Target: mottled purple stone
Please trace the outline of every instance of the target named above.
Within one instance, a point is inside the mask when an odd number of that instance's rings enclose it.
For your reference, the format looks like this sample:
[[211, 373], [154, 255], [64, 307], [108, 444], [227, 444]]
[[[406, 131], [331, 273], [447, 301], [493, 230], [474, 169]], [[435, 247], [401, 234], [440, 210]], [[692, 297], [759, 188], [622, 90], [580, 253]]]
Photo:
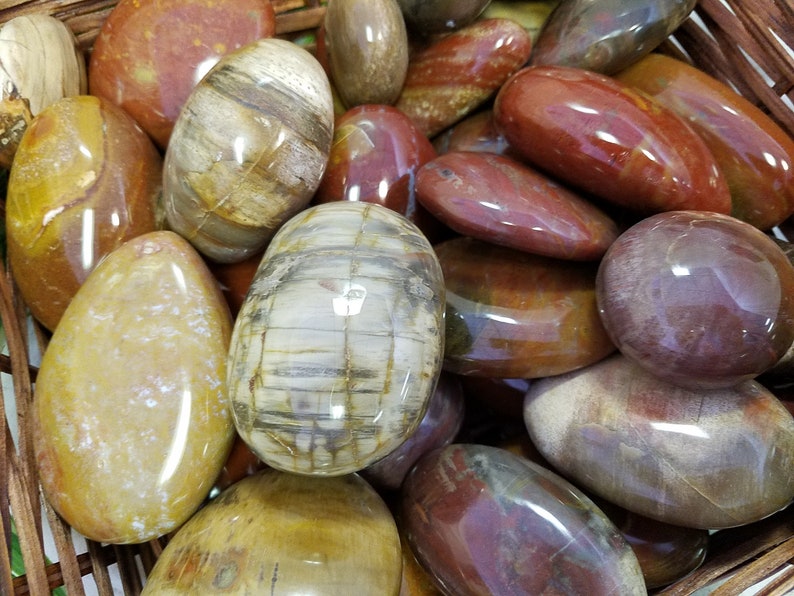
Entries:
[[681, 211], [655, 215], [637, 223], [621, 235], [604, 256], [597, 275], [596, 296], [604, 327], [620, 351], [660, 378], [687, 387], [726, 387], [757, 376], [774, 365], [786, 352], [794, 339], [794, 269], [785, 254], [771, 239], [749, 224], [728, 216], [705, 212]]
[[592, 501], [562, 477], [504, 449], [476, 444], [453, 444], [425, 455], [407, 477], [403, 489], [401, 519], [407, 539], [419, 560], [446, 594], [476, 595], [545, 594], [597, 594], [646, 595], [646, 589], [637, 558], [616, 528]]

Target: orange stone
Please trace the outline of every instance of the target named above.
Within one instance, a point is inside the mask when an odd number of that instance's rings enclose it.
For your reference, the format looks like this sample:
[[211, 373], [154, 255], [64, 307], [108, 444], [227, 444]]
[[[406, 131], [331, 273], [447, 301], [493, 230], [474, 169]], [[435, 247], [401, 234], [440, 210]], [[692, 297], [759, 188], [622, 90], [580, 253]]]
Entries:
[[202, 504], [223, 466], [235, 436], [225, 388], [226, 358], [231, 330], [231, 316], [217, 283], [197, 253], [185, 240], [170, 231], [157, 231], [135, 238], [110, 254], [91, 274], [68, 307], [43, 356], [34, 397], [35, 448], [42, 486], [53, 507], [71, 526], [86, 537], [106, 543], [134, 543], [146, 541], [175, 530]]

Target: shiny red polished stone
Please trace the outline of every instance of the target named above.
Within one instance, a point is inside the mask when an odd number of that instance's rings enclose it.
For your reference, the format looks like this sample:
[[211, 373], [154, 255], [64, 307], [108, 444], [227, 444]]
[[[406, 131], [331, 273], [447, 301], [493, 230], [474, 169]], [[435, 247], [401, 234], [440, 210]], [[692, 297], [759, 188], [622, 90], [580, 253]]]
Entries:
[[600, 258], [618, 235], [617, 225], [597, 207], [573, 191], [527, 165], [504, 156], [481, 152], [450, 152], [436, 158], [419, 169], [416, 179], [417, 197], [428, 211], [458, 233], [519, 250], [556, 258], [576, 260], [592, 260]]
[[175, 120], [193, 87], [221, 56], [259, 38], [272, 36], [275, 32], [275, 12], [269, 0], [235, 0], [231, 2], [216, 2], [212, 0], [121, 0], [105, 20], [93, 48], [89, 64], [89, 89], [91, 94], [106, 98], [125, 109], [162, 149], [166, 147]]
[[517, 152], [530, 163], [562, 181], [611, 203], [642, 213], [687, 209], [731, 213], [731, 198], [726, 181], [707, 145], [683, 119], [665, 107], [607, 76], [575, 68], [558, 66], [535, 66], [522, 69], [501, 87], [494, 104], [494, 115], [497, 126]]
[[692, 211], [680, 211], [654, 215], [634, 225], [621, 235], [604, 256], [598, 272], [596, 291], [599, 309], [607, 331], [621, 352], [658, 377], [682, 386], [703, 388], [727, 387], [760, 374], [774, 365], [786, 352], [794, 339], [794, 269], [785, 253], [767, 236], [749, 224], [729, 216]]

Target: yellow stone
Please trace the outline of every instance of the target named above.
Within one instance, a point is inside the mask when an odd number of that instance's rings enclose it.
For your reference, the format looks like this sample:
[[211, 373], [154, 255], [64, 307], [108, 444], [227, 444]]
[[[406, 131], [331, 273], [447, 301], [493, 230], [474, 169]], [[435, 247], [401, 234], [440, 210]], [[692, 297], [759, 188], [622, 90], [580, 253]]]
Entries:
[[42, 359], [34, 396], [35, 448], [43, 490], [57, 512], [80, 533], [96, 541], [111, 543], [141, 543], [177, 529], [202, 504], [228, 455], [234, 435], [225, 380], [226, 360], [231, 331], [231, 315], [216, 282], [195, 250], [174, 232], [158, 231], [139, 236], [113, 251], [89, 276], [65, 312]]

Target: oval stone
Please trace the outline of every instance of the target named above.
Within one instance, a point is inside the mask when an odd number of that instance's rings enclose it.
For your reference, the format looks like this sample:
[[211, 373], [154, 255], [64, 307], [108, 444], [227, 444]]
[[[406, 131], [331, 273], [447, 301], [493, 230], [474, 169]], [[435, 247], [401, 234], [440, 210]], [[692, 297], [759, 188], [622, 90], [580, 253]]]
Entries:
[[356, 475], [333, 478], [316, 478], [284, 473], [272, 469], [265, 470], [237, 482], [211, 501], [185, 524], [170, 540], [151, 571], [143, 591], [143, 595], [226, 594], [299, 594], [397, 596], [400, 589], [401, 567], [401, 545], [396, 523], [386, 504], [366, 482]]
[[405, 22], [397, 0], [329, 0], [324, 19], [324, 40], [332, 81], [344, 105], [349, 108], [366, 104], [393, 104], [399, 96], [407, 73], [409, 58], [409, 46]]
[[105, 98], [128, 112], [163, 150], [167, 147], [174, 124], [192, 89], [215, 63], [224, 55], [260, 38], [271, 37], [275, 32], [275, 13], [270, 0], [236, 0], [232, 2], [217, 2], [213, 0], [119, 0], [104, 20], [90, 54], [88, 78], [91, 94]]
[[599, 267], [596, 284], [598, 307], [606, 330], [620, 351], [660, 378], [683, 386], [696, 387], [726, 387], [757, 376], [772, 367], [784, 356], [794, 340], [794, 268], [786, 255], [771, 238], [749, 224], [726, 215], [689, 211], [680, 211], [654, 215], [639, 222], [624, 232], [608, 250]]
[[443, 270], [446, 287], [446, 340], [444, 368], [458, 374], [507, 378], [533, 378], [559, 374], [596, 362], [615, 350], [602, 324], [596, 307], [595, 290], [596, 264], [551, 259], [463, 237], [446, 241], [434, 246]]
[[503, 83], [526, 62], [530, 54], [531, 44], [529, 33], [518, 24], [510, 19], [484, 19], [471, 24], [432, 42], [412, 53], [402, 91], [395, 105], [412, 119], [423, 133], [431, 138], [460, 120], [491, 99]]
[[731, 209], [730, 193], [725, 179], [705, 142], [682, 118], [664, 106], [606, 75], [571, 67], [557, 66], [529, 66], [516, 73], [500, 89], [494, 102], [494, 116], [498, 128], [519, 155], [535, 166], [565, 183], [610, 203], [642, 213], [687, 209], [729, 213]]
[[429, 242], [408, 219], [376, 203], [334, 202], [305, 209], [284, 225], [269, 244], [235, 324], [229, 358], [229, 385], [237, 431], [263, 461], [277, 469], [303, 474], [340, 475], [362, 469], [395, 450], [420, 424], [440, 373], [444, 342], [444, 286], [440, 266]]
[[125, 112], [108, 101], [87, 95], [80, 95], [61, 99], [45, 108], [31, 123], [21, 141], [9, 175], [6, 199], [6, 226], [8, 257], [21, 293], [33, 316], [52, 332], [78, 289], [103, 257], [130, 238], [159, 229], [162, 224], [158, 206], [162, 184], [162, 160], [153, 143]]
[[699, 69], [684, 62], [661, 54], [651, 54], [616, 76], [619, 80], [647, 94], [679, 115], [704, 139], [724, 175], [731, 193], [732, 203], [732, 215], [763, 230], [769, 229], [783, 222], [794, 212], [794, 140], [765, 113], [730, 87]]
[[414, 33], [424, 36], [440, 33], [447, 33], [463, 27], [475, 21], [489, 4], [489, 0], [397, 0], [405, 20]]
[[87, 279], [67, 309], [44, 354], [36, 382], [33, 419], [36, 456], [43, 490], [53, 507], [75, 530], [95, 541], [109, 543], [140, 543], [171, 532], [187, 520], [201, 505], [222, 468], [232, 444], [234, 432], [225, 381], [226, 359], [232, 324], [229, 310], [213, 277], [195, 250], [174, 232], [156, 231], [132, 239], [108, 255]]
[[656, 48], [676, 29], [685, 21], [696, 5], [696, 0], [638, 0], [628, 3], [623, 0], [568, 0], [558, 3], [545, 22], [536, 41], [529, 63], [533, 65], [561, 65], [579, 68], [611, 75], [632, 64]]
[[636, 513], [671, 524], [693, 528], [716, 529], [747, 524], [767, 516], [788, 505], [794, 497], [794, 419], [777, 398], [754, 380], [724, 389], [686, 389], [662, 381], [619, 353], [588, 368], [534, 382], [526, 394], [524, 417], [529, 434], [540, 452], [555, 468], [585, 490]]
[[223, 262], [241, 261], [263, 249], [277, 229], [290, 217], [308, 205], [325, 171], [333, 133], [334, 117], [333, 99], [327, 75], [315, 57], [295, 43], [281, 39], [264, 37], [224, 56], [191, 92], [175, 124], [165, 157], [163, 184], [163, 202], [169, 227], [189, 240], [208, 259]]
[[510, 153], [510, 146], [504, 137], [496, 128], [491, 109], [485, 109], [472, 113], [432, 139], [436, 151], [440, 154], [456, 151], [477, 151], [488, 152], [502, 155]]
[[482, 152], [449, 152], [435, 158], [420, 168], [416, 177], [417, 198], [431, 214], [460, 234], [523, 251], [555, 258], [577, 260], [595, 260], [600, 258], [618, 235], [618, 228], [614, 221], [591, 202], [534, 169], [508, 157]]
[[401, 500], [401, 521], [405, 526], [405, 534], [417, 557], [446, 594], [467, 594], [471, 595], [559, 593], [561, 585], [569, 594], [603, 594], [646, 595], [642, 573], [635, 555], [615, 527], [589, 498], [563, 478], [511, 452], [494, 447], [472, 444], [454, 444], [429, 453], [419, 461], [406, 479]]

